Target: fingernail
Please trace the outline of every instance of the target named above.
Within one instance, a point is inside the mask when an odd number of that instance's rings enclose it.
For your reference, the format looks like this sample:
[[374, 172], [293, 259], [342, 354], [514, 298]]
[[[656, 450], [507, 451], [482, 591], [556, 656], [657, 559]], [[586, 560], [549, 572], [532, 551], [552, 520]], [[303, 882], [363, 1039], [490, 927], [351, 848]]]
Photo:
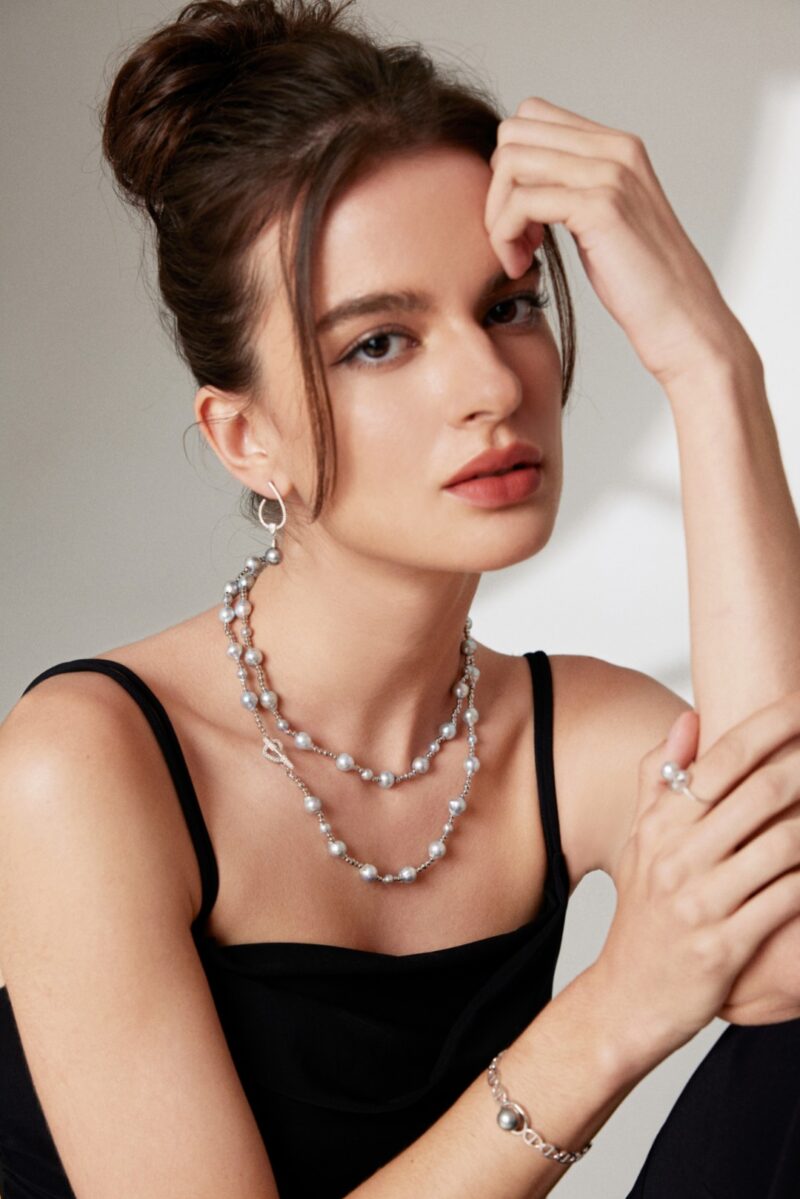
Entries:
[[685, 714], [683, 711], [673, 723], [668, 733], [666, 745], [666, 749], [669, 753], [677, 741], [677, 730], [680, 722]]

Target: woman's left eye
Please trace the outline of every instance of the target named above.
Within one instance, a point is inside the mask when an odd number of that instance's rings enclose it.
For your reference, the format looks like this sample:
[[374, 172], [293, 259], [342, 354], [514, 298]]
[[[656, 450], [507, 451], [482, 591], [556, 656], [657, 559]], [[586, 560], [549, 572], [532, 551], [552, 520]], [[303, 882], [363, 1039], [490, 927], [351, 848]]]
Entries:
[[490, 309], [491, 313], [508, 305], [517, 305], [521, 302], [527, 303], [533, 307], [535, 313], [519, 323], [506, 320], [501, 320], [500, 324], [518, 323], [523, 324], [538, 323], [537, 311], [545, 308], [550, 301], [545, 289], [538, 292], [521, 292], [504, 299]]
[[[387, 362], [392, 362], [397, 358], [397, 354], [391, 355], [380, 351], [386, 348], [386, 343], [396, 339], [408, 341], [414, 340], [410, 335], [393, 328], [389, 328], [376, 331], [360, 341], [339, 360], [339, 364], [351, 363], [355, 366], [369, 369]], [[547, 293], [543, 290], [538, 292], [526, 291], [509, 296], [498, 302], [489, 309], [490, 313], [511, 309], [511, 318], [501, 316], [497, 323], [502, 326], [518, 325], [524, 326], [528, 325], [537, 326], [539, 322], [538, 312], [549, 304]], [[519, 306], [526, 304], [531, 308], [532, 312], [523, 313], [523, 319], [514, 319], [519, 310]], [[377, 356], [373, 356], [373, 352], [377, 352]]]

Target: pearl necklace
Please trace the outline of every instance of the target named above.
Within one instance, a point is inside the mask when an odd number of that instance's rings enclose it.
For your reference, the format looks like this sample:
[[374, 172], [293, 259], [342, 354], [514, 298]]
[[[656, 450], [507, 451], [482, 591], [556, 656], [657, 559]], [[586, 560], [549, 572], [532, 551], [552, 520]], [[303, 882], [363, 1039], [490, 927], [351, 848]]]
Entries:
[[[452, 832], [457, 818], [465, 811], [473, 777], [480, 767], [475, 726], [480, 716], [474, 705], [475, 685], [481, 673], [473, 658], [476, 643], [470, 636], [472, 621], [467, 617], [461, 649], [466, 665], [452, 689], [456, 702], [450, 720], [440, 726], [437, 737], [431, 741], [425, 754], [415, 757], [408, 772], [397, 774], [387, 769], [377, 771], [357, 764], [353, 756], [345, 752], [336, 753], [315, 743], [308, 732], [295, 730], [281, 714], [276, 693], [269, 687], [263, 668], [263, 652], [253, 645], [249, 618], [253, 605], [246, 595], [263, 568], [281, 561], [280, 552], [274, 545], [261, 557], [249, 556], [237, 578], [226, 583], [222, 606], [218, 613], [229, 643], [226, 654], [236, 663], [242, 690], [240, 701], [243, 707], [252, 712], [262, 736], [262, 754], [266, 760], [279, 764], [304, 795], [304, 810], [317, 818], [319, 830], [327, 840], [330, 855], [356, 868], [364, 881], [398, 882], [411, 883], [425, 870], [445, 856], [447, 839]], [[279, 738], [269, 736], [258, 707], [271, 714], [281, 732], [292, 737], [295, 749], [312, 751], [335, 760], [336, 768], [344, 772], [356, 771], [361, 780], [387, 790], [404, 781], [425, 774], [443, 742], [455, 739], [458, 719], [464, 699], [469, 699], [463, 722], [468, 726], [468, 755], [463, 762], [465, 780], [459, 795], [448, 800], [448, 815], [440, 836], [429, 843], [427, 858], [416, 866], [405, 865], [396, 873], [379, 873], [374, 864], [361, 861], [349, 853], [345, 842], [336, 838], [323, 810], [321, 801], [298, 775]], [[259, 686], [258, 693], [248, 686], [248, 667], [256, 672]], [[242, 643], [238, 641], [232, 627], [237, 617], [241, 624]]]

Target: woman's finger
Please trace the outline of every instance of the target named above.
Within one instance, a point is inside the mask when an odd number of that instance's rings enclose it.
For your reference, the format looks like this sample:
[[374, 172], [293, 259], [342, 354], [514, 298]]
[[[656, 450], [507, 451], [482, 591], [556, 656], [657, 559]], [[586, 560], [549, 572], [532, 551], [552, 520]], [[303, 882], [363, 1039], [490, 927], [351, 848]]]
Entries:
[[586, 157], [596, 157], [628, 163], [634, 161], [644, 148], [642, 140], [636, 135], [606, 129], [588, 130], [533, 118], [509, 117], [500, 122], [497, 131], [497, 148], [489, 162], [493, 167], [498, 148], [508, 143], [531, 145], [560, 149]]
[[493, 177], [488, 191], [485, 209], [485, 224], [490, 234], [500, 212], [517, 186], [543, 186], [552, 185], [580, 189], [599, 187], [623, 187], [625, 181], [623, 177], [628, 169], [623, 163], [602, 158], [577, 155], [566, 150], [507, 142], [495, 152]]
[[785, 695], [755, 712], [722, 735], [692, 767], [691, 789], [703, 799], [716, 801], [727, 795], [768, 756], [774, 754], [787, 743], [800, 735], [800, 690]]
[[[645, 754], [639, 764], [639, 796], [636, 812], [637, 820], [663, 796], [666, 784], [660, 772], [662, 765], [667, 761], [674, 761], [680, 768], [687, 769], [695, 758], [699, 741], [700, 717], [694, 709], [686, 709], [676, 719], [664, 740]], [[671, 791], [670, 795], [679, 800], [681, 796]], [[687, 805], [693, 802], [686, 797]]]
[[604, 188], [585, 189], [551, 185], [529, 186], [521, 185], [513, 189], [489, 231], [489, 240], [510, 278], [520, 274], [529, 266], [530, 255], [526, 248], [514, 245], [531, 225], [560, 222], [578, 239], [583, 231], [602, 224], [608, 208], [613, 207], [617, 195], [612, 189]]
[[756, 770], [726, 796], [724, 803], [717, 803], [706, 814], [687, 849], [690, 873], [694, 873], [700, 864], [723, 860], [748, 841], [768, 822], [788, 819], [792, 807], [800, 798], [800, 741], [794, 754], [779, 761], [770, 761]]
[[580, 129], [600, 131], [608, 133], [620, 132], [553, 103], [541, 97], [536, 96], [523, 99], [516, 109], [516, 115], [549, 121], [554, 123], [570, 125]]
[[700, 922], [710, 922], [723, 919], [733, 913], [763, 887], [790, 870], [800, 870], [800, 818], [795, 817], [765, 831], [720, 863], [705, 880], [702, 887], [688, 885], [685, 890], [684, 901], [695, 905], [695, 918]]
[[794, 869], [783, 874], [757, 893], [728, 918], [726, 931], [727, 955], [736, 967], [744, 967], [769, 936], [800, 913], [800, 869]]

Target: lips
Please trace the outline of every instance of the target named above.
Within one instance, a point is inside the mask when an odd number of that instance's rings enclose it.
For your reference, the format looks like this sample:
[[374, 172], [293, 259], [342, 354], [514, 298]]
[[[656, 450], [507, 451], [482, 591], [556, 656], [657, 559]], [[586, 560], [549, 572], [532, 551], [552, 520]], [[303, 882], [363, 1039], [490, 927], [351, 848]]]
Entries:
[[506, 447], [499, 449], [490, 449], [478, 455], [465, 464], [444, 486], [449, 487], [473, 478], [502, 473], [521, 465], [536, 465], [541, 462], [542, 451], [530, 443], [516, 442]]

